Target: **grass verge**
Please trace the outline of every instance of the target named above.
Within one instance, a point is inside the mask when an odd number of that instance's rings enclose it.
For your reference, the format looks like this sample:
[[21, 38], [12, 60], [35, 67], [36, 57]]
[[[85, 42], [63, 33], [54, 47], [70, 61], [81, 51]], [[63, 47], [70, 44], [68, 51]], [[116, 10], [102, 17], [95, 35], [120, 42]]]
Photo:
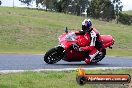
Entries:
[[[75, 30], [80, 30], [81, 28], [81, 23], [85, 18], [61, 13], [49, 12], [34, 10], [23, 8], [14, 8], [4, 7], [0, 7], [0, 53], [44, 53], [51, 48], [57, 45], [58, 45], [58, 36], [64, 32], [64, 28], [67, 26], [70, 30], [70, 31]], [[132, 30], [131, 31], [132, 25], [130, 26], [119, 24], [115, 24], [115, 22], [114, 21], [110, 22], [106, 22], [97, 20], [95, 19], [91, 19], [93, 22], [93, 26], [97, 28], [100, 32], [102, 34], [106, 34], [114, 36], [115, 40], [115, 43], [114, 48], [111, 52], [111, 50], [107, 51], [109, 52], [108, 55], [113, 55], [117, 56], [121, 55], [132, 56], [132, 46], [132, 34], [131, 36]], [[119, 52], [117, 51], [122, 50]]]
[[[132, 84], [127, 85], [129, 84], [122, 85], [124, 84], [87, 84], [83, 86], [81, 86], [77, 84], [75, 79], [76, 75], [76, 72], [74, 71], [64, 71], [66, 72], [62, 71], [64, 72], [27, 72], [21, 73], [5, 74], [1, 74], [0, 77], [0, 88], [81, 88], [79, 87], [84, 88], [129, 88], [127, 87], [131, 85]], [[132, 69], [129, 69], [125, 70], [100, 70], [94, 71], [96, 70], [90, 70], [85, 73], [90, 74], [130, 74], [132, 77]]]

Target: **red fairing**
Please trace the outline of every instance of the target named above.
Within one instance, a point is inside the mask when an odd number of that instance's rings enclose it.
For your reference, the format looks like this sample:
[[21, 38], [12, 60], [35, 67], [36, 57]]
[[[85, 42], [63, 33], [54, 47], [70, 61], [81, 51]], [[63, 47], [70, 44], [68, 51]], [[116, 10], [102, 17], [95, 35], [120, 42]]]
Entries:
[[78, 35], [77, 39], [77, 43], [80, 47], [84, 47], [88, 45], [90, 42], [90, 35], [87, 33], [84, 34], [86, 35]]
[[88, 51], [93, 49], [95, 47], [93, 46], [87, 46], [90, 45], [90, 34], [86, 33], [85, 34], [84, 36], [87, 41], [83, 40], [85, 41], [81, 41], [86, 43], [85, 44], [84, 46], [81, 46], [81, 49], [84, 51]]
[[60, 36], [59, 37], [59, 42], [62, 47], [66, 50], [70, 47], [69, 46], [73, 44], [74, 43], [76, 43], [76, 41], [67, 41], [66, 39], [66, 35], [68, 34], [64, 33]]
[[100, 37], [100, 41], [101, 40], [103, 44], [103, 48], [106, 48], [114, 44], [114, 38], [110, 35], [101, 35]]
[[90, 51], [94, 49], [94, 46], [85, 46], [87, 47], [82, 47], [80, 48], [84, 51], [89, 51], [90, 49]]
[[95, 47], [93, 46], [88, 46], [90, 43], [90, 34], [89, 33], [85, 33], [85, 35], [78, 35], [78, 38], [77, 43], [81, 48], [83, 51], [88, 51], [93, 49]]

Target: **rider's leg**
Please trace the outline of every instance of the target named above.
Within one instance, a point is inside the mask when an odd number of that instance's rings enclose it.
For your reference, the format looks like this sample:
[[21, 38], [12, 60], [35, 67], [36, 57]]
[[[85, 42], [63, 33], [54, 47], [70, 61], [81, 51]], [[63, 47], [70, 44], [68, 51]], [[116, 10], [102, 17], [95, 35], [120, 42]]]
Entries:
[[90, 64], [91, 60], [100, 52], [95, 48], [94, 48], [85, 59], [85, 62], [88, 64]]
[[89, 54], [91, 61], [99, 52], [95, 47]]

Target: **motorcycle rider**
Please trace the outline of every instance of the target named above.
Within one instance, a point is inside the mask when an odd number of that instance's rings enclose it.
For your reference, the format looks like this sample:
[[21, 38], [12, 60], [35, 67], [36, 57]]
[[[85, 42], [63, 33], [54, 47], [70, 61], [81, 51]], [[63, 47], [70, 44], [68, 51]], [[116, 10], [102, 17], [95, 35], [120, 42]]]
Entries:
[[90, 64], [91, 61], [99, 52], [95, 46], [95, 45], [97, 38], [98, 36], [99, 38], [99, 32], [94, 28], [92, 28], [92, 23], [90, 19], [85, 19], [82, 23], [82, 30], [78, 33], [86, 35], [89, 37], [91, 38], [89, 39], [91, 39], [89, 44], [88, 45], [84, 47], [80, 47], [79, 50], [80, 51], [84, 51], [87, 55], [87, 53], [90, 55], [85, 56], [85, 62], [88, 64]]

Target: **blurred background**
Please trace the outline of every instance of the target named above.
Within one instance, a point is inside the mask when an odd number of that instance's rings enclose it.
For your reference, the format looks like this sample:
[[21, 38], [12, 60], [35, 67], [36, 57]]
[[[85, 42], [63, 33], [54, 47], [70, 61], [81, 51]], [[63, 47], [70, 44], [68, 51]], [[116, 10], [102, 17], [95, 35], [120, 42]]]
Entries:
[[[24, 0], [1, 0], [2, 3], [1, 6], [9, 6], [9, 7], [12, 7], [14, 3], [14, 6], [16, 6], [16, 7], [26, 7], [26, 5], [22, 3], [21, 3], [21, 1], [24, 1]], [[123, 11], [132, 10], [132, 0], [121, 0], [123, 7], [122, 9]], [[29, 1], [32, 1], [32, 3], [30, 3], [30, 7], [32, 7], [32, 8], [36, 8], [36, 2], [37, 0], [29, 0]], [[73, 0], [71, 0], [72, 2]], [[25, 0], [26, 1], [26, 0]], [[28, 0], [27, 0], [28, 1]], [[111, 0], [112, 1], [112, 0]]]

